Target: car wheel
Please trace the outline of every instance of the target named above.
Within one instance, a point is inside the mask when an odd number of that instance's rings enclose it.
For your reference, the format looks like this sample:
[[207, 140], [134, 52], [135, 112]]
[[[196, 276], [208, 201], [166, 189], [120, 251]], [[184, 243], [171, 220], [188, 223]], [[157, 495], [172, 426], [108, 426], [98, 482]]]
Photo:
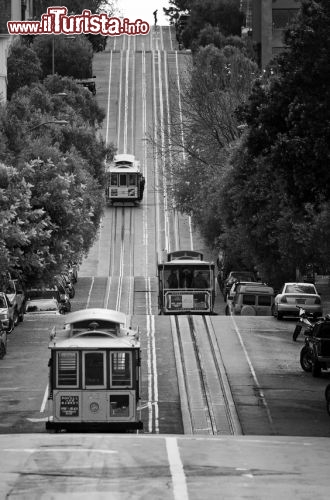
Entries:
[[249, 305], [246, 305], [242, 307], [241, 312], [241, 316], [254, 316], [256, 315], [256, 311], [254, 307]]
[[19, 321], [19, 315], [17, 309], [15, 309], [13, 315], [13, 322], [15, 328], [18, 325]]
[[5, 356], [6, 352], [6, 347], [4, 343], [2, 342], [1, 341], [0, 348], [0, 359], [1, 359]]
[[305, 346], [301, 349], [300, 356], [300, 363], [303, 370], [307, 372], [311, 372], [313, 363], [312, 362], [312, 356], [310, 350], [307, 346]]
[[330, 416], [330, 384], [328, 384], [325, 390], [326, 407], [328, 413]]
[[283, 313], [280, 313], [277, 309], [276, 317], [278, 320], [282, 320], [283, 318]]
[[22, 309], [19, 314], [19, 322], [23, 322], [24, 318], [24, 314], [23, 309]]
[[313, 363], [312, 361], [312, 376], [315, 377], [319, 377], [321, 374], [321, 368], [320, 364], [316, 359]]

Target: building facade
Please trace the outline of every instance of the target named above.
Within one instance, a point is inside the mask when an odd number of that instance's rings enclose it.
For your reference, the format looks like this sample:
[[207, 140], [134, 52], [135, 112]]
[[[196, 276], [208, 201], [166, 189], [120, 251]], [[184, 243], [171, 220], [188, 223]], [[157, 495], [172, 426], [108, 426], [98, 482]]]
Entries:
[[18, 21], [32, 18], [33, 14], [33, 0], [0, 0], [0, 102], [7, 100], [7, 59], [10, 45], [15, 38], [15, 37], [8, 34], [7, 25], [7, 21], [14, 20], [18, 20]]
[[261, 68], [265, 68], [272, 58], [285, 49], [283, 36], [285, 30], [292, 21], [299, 11], [301, 4], [301, 0], [249, 0], [247, 2], [252, 14], [252, 34], [253, 40], [258, 48], [260, 64]]

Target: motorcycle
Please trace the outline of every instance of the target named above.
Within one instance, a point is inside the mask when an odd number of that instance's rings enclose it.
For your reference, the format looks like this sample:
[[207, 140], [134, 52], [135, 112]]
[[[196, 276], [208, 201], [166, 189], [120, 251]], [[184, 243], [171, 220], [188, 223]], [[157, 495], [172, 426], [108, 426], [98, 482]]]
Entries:
[[307, 334], [312, 330], [314, 325], [307, 315], [305, 310], [301, 307], [297, 306], [299, 310], [299, 317], [298, 322], [295, 327], [292, 338], [295, 342], [303, 329], [305, 330], [304, 333]]

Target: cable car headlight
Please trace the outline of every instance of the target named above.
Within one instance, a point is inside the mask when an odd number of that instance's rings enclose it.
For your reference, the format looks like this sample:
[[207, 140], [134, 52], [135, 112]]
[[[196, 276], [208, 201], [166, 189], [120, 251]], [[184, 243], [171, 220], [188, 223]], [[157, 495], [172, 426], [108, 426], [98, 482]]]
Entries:
[[92, 402], [90, 405], [90, 409], [92, 413], [97, 413], [99, 410], [99, 404], [96, 402]]

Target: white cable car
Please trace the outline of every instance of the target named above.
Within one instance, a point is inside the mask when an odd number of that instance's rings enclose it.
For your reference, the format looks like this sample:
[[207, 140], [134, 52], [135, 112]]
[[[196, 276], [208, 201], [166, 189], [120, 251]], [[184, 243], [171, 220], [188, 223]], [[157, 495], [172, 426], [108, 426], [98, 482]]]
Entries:
[[46, 430], [89, 431], [93, 430], [120, 431], [142, 429], [143, 425], [138, 416], [138, 404], [140, 397], [140, 365], [141, 361], [139, 335], [138, 329], [127, 327], [128, 317], [123, 313], [107, 309], [95, 309], [78, 310], [66, 316], [64, 327], [59, 332], [53, 329], [49, 346], [51, 353], [49, 363], [49, 416], [46, 425]]
[[215, 295], [215, 287], [214, 264], [203, 260], [203, 254], [199, 252], [186, 250], [171, 252], [167, 254], [167, 260], [163, 259], [163, 261], [158, 263], [159, 299], [159, 308], [160, 314], [213, 314]]
[[116, 202], [133, 202], [135, 205], [142, 201], [145, 182], [145, 178], [142, 174], [140, 167], [140, 162], [136, 160], [134, 156], [129, 154], [119, 154], [114, 157], [114, 161], [106, 165], [106, 179], [107, 177], [106, 196], [107, 204], [110, 205]]

